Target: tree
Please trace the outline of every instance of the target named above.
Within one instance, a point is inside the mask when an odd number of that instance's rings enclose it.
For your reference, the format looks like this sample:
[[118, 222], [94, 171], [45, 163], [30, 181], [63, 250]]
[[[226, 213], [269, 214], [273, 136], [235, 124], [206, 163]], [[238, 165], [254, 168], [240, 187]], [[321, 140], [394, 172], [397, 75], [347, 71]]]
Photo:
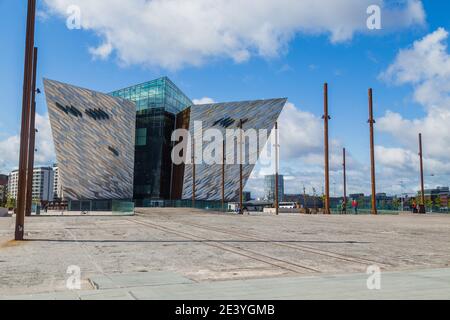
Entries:
[[395, 210], [399, 210], [400, 208], [401, 203], [400, 199], [396, 197], [397, 198], [394, 198], [392, 202], [393, 208]]
[[8, 194], [6, 203], [6, 207], [9, 208], [15, 208], [16, 206], [16, 201], [12, 196]]
[[438, 209], [440, 209], [442, 205], [442, 201], [440, 197], [439, 196], [435, 198], [434, 203], [435, 207]]
[[425, 204], [426, 208], [432, 209], [431, 210], [432, 212], [433, 208], [433, 202], [431, 198], [429, 198], [425, 200]]

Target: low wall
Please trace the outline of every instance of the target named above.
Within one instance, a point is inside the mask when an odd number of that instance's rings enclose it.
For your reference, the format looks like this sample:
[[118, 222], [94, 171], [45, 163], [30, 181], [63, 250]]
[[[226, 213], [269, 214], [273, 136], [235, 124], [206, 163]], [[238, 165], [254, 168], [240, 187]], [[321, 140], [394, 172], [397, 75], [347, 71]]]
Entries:
[[[300, 209], [296, 208], [292, 209], [284, 208], [279, 208], [279, 213], [300, 213]], [[276, 212], [275, 208], [264, 208], [264, 213], [272, 214], [276, 214]]]

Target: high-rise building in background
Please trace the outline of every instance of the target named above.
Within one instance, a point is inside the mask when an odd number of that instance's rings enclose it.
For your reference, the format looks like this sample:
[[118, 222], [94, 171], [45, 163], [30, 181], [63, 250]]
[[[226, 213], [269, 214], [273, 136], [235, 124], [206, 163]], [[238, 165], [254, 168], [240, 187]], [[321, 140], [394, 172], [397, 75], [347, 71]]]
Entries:
[[[276, 175], [266, 175], [264, 181], [264, 199], [269, 201], [273, 201], [275, 200], [276, 180]], [[284, 197], [284, 176], [282, 175], [278, 175], [278, 198], [279, 202], [283, 201]]]
[[[53, 179], [54, 175], [52, 167], [36, 167], [33, 172], [32, 195], [32, 199], [36, 201], [53, 201]], [[11, 172], [8, 181], [8, 193], [13, 199], [17, 199], [18, 185], [18, 170], [16, 170]]]
[[53, 196], [55, 200], [58, 199], [62, 199], [62, 187], [60, 183], [59, 174], [59, 169], [57, 164], [54, 164], [53, 167], [54, 176], [53, 191]]

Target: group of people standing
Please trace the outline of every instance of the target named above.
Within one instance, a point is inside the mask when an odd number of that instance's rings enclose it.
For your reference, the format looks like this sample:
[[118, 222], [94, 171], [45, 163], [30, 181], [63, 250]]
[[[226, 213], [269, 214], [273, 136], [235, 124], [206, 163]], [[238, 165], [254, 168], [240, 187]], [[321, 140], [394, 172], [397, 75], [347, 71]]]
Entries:
[[[358, 214], [358, 205], [359, 205], [357, 200], [356, 199], [352, 199], [351, 204], [352, 209], [354, 214]], [[345, 201], [341, 201], [341, 212], [342, 214], [346, 214], [347, 212], [347, 202]]]

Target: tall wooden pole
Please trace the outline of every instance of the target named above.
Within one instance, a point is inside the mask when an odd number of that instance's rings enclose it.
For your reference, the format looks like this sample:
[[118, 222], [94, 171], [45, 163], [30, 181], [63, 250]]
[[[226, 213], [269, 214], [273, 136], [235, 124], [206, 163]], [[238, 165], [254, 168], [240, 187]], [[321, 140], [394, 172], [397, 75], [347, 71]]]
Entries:
[[195, 207], [196, 195], [196, 173], [195, 154], [195, 139], [193, 136], [192, 141], [192, 177], [193, 181], [192, 186], [192, 205], [193, 209]]
[[276, 122], [275, 125], [275, 211], [276, 215], [279, 215], [279, 169], [278, 164], [279, 160], [278, 147], [278, 122]]
[[344, 196], [343, 203], [343, 207], [345, 214], [347, 211], [347, 192], [346, 173], [346, 150], [347, 149], [343, 148], [343, 186]]
[[419, 213], [426, 213], [425, 204], [425, 198], [424, 183], [424, 179], [423, 160], [423, 156], [422, 139], [422, 135], [423, 134], [419, 133], [419, 150], [420, 164], [420, 168], [421, 188], [421, 202], [419, 208]]
[[376, 184], [375, 167], [375, 163], [374, 140], [374, 127], [375, 121], [373, 117], [373, 92], [370, 87], [368, 94], [369, 94], [369, 120], [368, 120], [370, 127], [370, 147], [371, 169], [371, 183], [372, 197], [371, 201], [372, 205], [371, 214], [376, 215], [377, 214], [376, 201]]
[[225, 172], [226, 154], [226, 143], [224, 138], [223, 143], [223, 154], [222, 173], [222, 210], [224, 210], [225, 204]]
[[324, 121], [324, 157], [325, 179], [325, 189], [324, 210], [324, 214], [331, 214], [330, 207], [330, 199], [329, 176], [329, 150], [328, 127], [328, 121], [331, 119], [328, 113], [328, 85], [326, 82], [324, 85], [324, 113], [323, 117]]
[[27, 169], [29, 133], [29, 127], [31, 100], [32, 74], [33, 65], [32, 67], [34, 42], [35, 20], [36, 0], [28, 0], [27, 24], [26, 31], [25, 57], [24, 68], [23, 96], [22, 101], [22, 112], [21, 125], [20, 142], [19, 165], [18, 188], [15, 233], [15, 240], [23, 240], [26, 205], [26, 191]]
[[240, 206], [239, 209], [241, 214], [243, 214], [243, 137], [242, 133], [243, 129], [243, 123], [242, 119], [240, 119], [239, 126], [239, 154], [240, 154], [239, 158], [240, 166], [240, 180], [239, 199]]
[[35, 123], [36, 101], [35, 102], [36, 88], [36, 83], [37, 61], [38, 50], [35, 46], [33, 54], [33, 71], [32, 82], [31, 103], [31, 107], [29, 129], [29, 147], [28, 152], [27, 175], [27, 185], [26, 194], [27, 192], [26, 201], [26, 216], [31, 216], [32, 204], [33, 200], [32, 193], [33, 182], [34, 164], [35, 142], [35, 138], [36, 132]]

